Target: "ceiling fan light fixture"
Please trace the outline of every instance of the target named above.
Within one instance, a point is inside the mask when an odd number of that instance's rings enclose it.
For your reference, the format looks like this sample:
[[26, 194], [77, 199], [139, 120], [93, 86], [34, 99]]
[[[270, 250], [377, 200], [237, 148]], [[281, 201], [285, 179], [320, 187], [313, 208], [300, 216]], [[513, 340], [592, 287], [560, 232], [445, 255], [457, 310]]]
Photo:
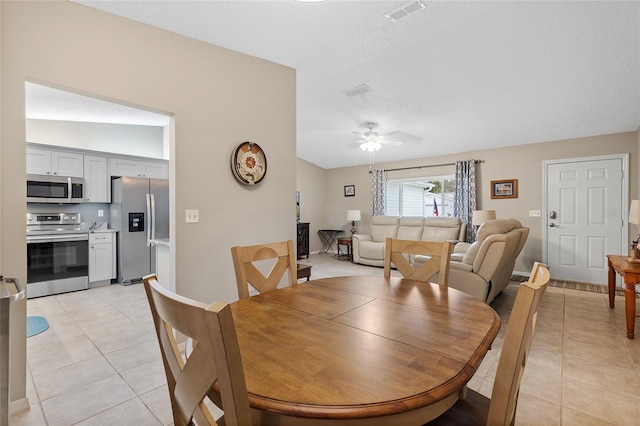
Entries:
[[360, 146], [360, 147], [363, 151], [372, 152], [376, 151], [380, 149], [382, 145], [379, 142], [370, 140], [369, 141], [363, 142]]

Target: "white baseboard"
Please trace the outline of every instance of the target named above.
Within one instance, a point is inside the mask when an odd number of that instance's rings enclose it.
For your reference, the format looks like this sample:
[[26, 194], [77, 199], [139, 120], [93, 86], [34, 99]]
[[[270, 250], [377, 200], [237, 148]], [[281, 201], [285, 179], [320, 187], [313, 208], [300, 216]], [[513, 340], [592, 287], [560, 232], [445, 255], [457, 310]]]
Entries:
[[27, 397], [25, 397], [18, 400], [9, 402], [9, 413], [12, 414], [27, 410], [31, 407], [30, 406], [29, 401]]

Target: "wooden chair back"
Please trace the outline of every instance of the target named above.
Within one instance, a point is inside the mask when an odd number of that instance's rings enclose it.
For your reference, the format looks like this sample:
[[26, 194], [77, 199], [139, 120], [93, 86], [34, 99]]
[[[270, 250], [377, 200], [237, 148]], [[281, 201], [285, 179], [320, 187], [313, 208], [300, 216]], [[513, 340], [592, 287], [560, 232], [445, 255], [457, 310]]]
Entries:
[[[177, 295], [160, 286], [155, 275], [144, 276], [144, 286], [150, 306], [161, 351], [173, 411], [174, 425], [179, 426], [192, 424], [194, 418], [199, 425], [218, 425], [203, 401], [216, 382], [220, 392], [215, 397], [224, 412], [224, 418], [219, 424], [234, 425], [251, 425], [251, 416], [244, 374], [236, 332], [230, 306], [222, 301], [209, 305]], [[185, 361], [176, 342], [175, 335], [176, 330], [194, 341], [194, 349]]]
[[490, 426], [514, 425], [519, 390], [522, 377], [533, 337], [538, 311], [549, 281], [550, 277], [547, 267], [539, 263], [535, 263], [528, 281], [520, 285], [507, 327], [495, 378], [492, 395], [490, 399], [468, 388], [466, 397], [459, 399], [453, 406], [441, 416], [428, 423], [429, 426], [475, 426], [483, 424]]
[[[389, 278], [392, 263], [405, 279], [412, 279], [427, 282], [437, 273], [439, 273], [439, 284], [445, 287], [448, 285], [449, 269], [452, 247], [451, 242], [440, 242], [418, 241], [402, 240], [387, 238], [385, 246], [384, 276]], [[413, 262], [416, 266], [415, 268], [406, 255], [428, 255], [428, 260], [421, 264]]]
[[514, 422], [520, 384], [530, 349], [537, 318], [538, 311], [550, 278], [549, 269], [543, 264], [536, 262], [533, 267], [529, 280], [519, 287], [508, 324], [496, 373], [487, 421], [487, 425], [506, 425]]
[[[289, 272], [289, 283], [292, 286], [297, 284], [297, 270], [295, 254], [292, 239], [288, 241], [250, 246], [236, 246], [231, 248], [237, 284], [239, 299], [249, 298], [249, 284], [253, 287], [260, 293], [275, 290], [282, 278], [285, 272]], [[266, 276], [253, 264], [268, 259], [277, 259], [270, 271]]]

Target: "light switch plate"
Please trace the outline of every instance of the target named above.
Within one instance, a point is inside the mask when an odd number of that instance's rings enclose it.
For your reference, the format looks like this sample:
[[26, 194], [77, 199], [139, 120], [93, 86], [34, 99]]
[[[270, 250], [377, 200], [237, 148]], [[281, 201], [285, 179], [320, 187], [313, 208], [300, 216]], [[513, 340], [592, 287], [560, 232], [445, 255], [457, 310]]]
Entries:
[[529, 210], [529, 217], [541, 217], [541, 211], [539, 210]]
[[186, 223], [198, 223], [199, 221], [199, 211], [197, 210], [186, 210]]

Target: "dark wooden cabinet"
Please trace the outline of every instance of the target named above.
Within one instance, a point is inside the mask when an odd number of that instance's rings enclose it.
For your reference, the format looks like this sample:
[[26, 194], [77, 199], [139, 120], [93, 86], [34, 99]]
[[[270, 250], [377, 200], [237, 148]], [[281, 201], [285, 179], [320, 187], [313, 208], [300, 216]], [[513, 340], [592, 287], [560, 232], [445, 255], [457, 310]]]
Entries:
[[304, 255], [309, 259], [309, 223], [297, 223], [297, 259], [301, 259]]

